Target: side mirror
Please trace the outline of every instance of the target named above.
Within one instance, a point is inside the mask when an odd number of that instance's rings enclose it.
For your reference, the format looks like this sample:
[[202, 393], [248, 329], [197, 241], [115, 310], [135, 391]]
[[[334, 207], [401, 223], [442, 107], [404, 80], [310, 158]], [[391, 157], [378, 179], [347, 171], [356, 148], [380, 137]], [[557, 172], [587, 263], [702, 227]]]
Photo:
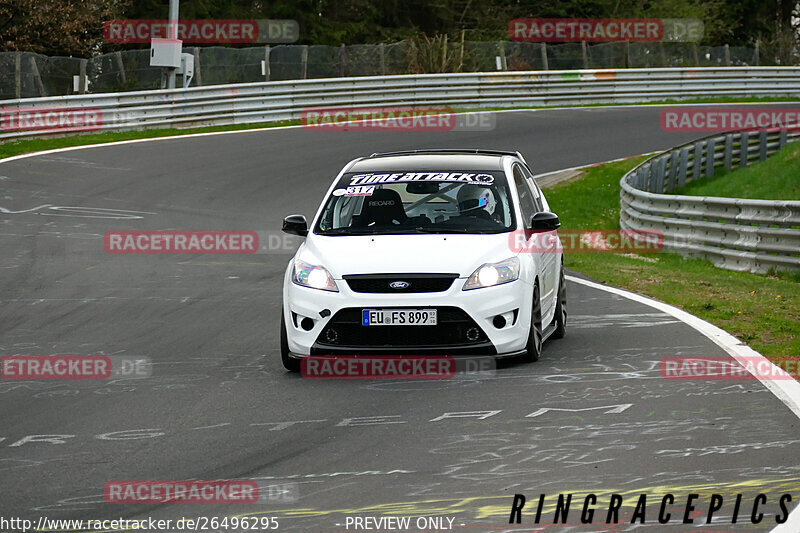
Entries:
[[284, 218], [282, 226], [282, 231], [289, 234], [292, 234], [304, 237], [308, 235], [308, 225], [304, 215], [294, 214], [296, 215], [290, 215]]
[[560, 226], [560, 222], [558, 217], [555, 213], [549, 212], [539, 212], [532, 216], [531, 221], [531, 229], [535, 231], [552, 231], [557, 230]]

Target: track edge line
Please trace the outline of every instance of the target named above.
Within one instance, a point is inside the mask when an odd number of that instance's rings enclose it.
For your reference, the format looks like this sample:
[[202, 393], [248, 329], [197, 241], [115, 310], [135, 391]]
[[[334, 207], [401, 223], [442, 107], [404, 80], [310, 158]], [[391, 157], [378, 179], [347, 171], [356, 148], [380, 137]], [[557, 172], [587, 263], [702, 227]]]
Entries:
[[[723, 349], [744, 367], [743, 360], [757, 358], [761, 358], [770, 365], [775, 365], [761, 354], [750, 347], [740, 342], [736, 337], [716, 326], [706, 321], [672, 305], [626, 290], [607, 286], [567, 274], [566, 279], [572, 282], [608, 292], [649, 306], [672, 316], [701, 333]], [[751, 371], [754, 376], [777, 398], [785, 405], [800, 419], [800, 382], [793, 380], [773, 380], [763, 379]], [[800, 504], [790, 514], [786, 522], [772, 529], [770, 533], [795, 533], [800, 530]]]

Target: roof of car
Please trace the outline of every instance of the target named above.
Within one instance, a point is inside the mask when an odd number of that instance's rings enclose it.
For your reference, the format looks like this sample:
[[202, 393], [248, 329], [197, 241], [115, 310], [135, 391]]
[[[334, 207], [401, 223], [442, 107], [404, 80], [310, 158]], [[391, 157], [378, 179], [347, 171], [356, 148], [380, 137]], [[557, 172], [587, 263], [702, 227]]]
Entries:
[[419, 152], [409, 153], [398, 153], [374, 154], [369, 157], [358, 160], [347, 170], [351, 172], [407, 171], [424, 171], [447, 170], [452, 171], [463, 170], [475, 170], [480, 171], [503, 170], [502, 157], [508, 155], [514, 155], [514, 152], [500, 153], [430, 152]]

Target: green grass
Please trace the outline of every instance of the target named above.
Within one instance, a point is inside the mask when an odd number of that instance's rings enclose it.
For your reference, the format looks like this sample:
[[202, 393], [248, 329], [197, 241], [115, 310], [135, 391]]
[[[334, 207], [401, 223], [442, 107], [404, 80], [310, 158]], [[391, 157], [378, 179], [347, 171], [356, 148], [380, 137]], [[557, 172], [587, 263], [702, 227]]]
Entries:
[[800, 200], [800, 143], [791, 143], [780, 152], [761, 162], [751, 164], [747, 167], [735, 169], [729, 172], [719, 172], [712, 178], [703, 178], [677, 190], [675, 193], [696, 196], [710, 196], [775, 200]]
[[[645, 254], [594, 253], [567, 253], [564, 258], [567, 268], [583, 273], [598, 281], [650, 296], [681, 308], [722, 328], [764, 355], [774, 360], [800, 355], [800, 274], [763, 275], [723, 270], [702, 259], [686, 259], [674, 253], [660, 252]], [[560, 215], [563, 229], [619, 229], [619, 180], [625, 172], [642, 161], [643, 157], [588, 168], [580, 179], [557, 185], [545, 190], [552, 209]]]

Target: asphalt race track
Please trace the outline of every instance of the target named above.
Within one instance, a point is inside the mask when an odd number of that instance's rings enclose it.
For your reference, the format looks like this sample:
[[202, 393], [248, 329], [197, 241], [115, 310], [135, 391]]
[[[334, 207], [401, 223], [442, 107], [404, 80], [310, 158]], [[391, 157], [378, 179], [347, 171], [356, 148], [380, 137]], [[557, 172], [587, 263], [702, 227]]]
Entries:
[[[0, 351], [2, 355], [97, 354], [148, 357], [154, 362], [151, 378], [110, 380], [0, 380], [0, 510], [3, 516], [94, 519], [250, 516], [275, 516], [286, 531], [345, 531], [347, 516], [448, 516], [460, 531], [498, 531], [506, 529], [514, 493], [529, 498], [517, 531], [533, 531], [536, 499], [547, 494], [541, 526], [551, 523], [557, 495], [573, 493], [575, 501], [567, 525], [549, 526], [546, 531], [628, 531], [638, 494], [649, 494], [646, 523], [652, 531], [768, 531], [774, 528], [780, 494], [793, 493], [795, 508], [800, 484], [800, 434], [797, 417], [758, 381], [686, 381], [661, 379], [657, 364], [662, 357], [688, 355], [723, 356], [725, 352], [697, 331], [659, 310], [583, 284], [568, 284], [570, 321], [566, 339], [547, 342], [540, 363], [502, 367], [493, 378], [468, 377], [435, 381], [308, 380], [284, 372], [277, 349], [282, 274], [298, 240], [284, 245], [279, 229], [283, 217], [294, 212], [312, 217], [334, 174], [350, 159], [373, 152], [429, 147], [476, 147], [521, 150], [537, 173], [664, 149], [702, 135], [661, 132], [658, 108], [595, 108], [499, 113], [494, 131], [424, 132], [311, 131], [298, 128], [186, 138], [90, 148], [0, 163]], [[248, 255], [111, 255], [102, 248], [105, 231], [134, 229], [255, 230], [271, 236], [263, 253]], [[103, 503], [103, 486], [109, 480], [256, 480], [263, 489], [260, 502], [247, 505], [114, 505]], [[580, 525], [580, 509], [586, 492], [599, 496], [594, 525]], [[604, 524], [610, 493], [625, 496], [618, 526]], [[659, 500], [667, 492], [675, 494], [671, 526], [657, 524]], [[725, 497], [718, 524], [702, 525], [713, 493]], [[766, 493], [761, 524], [749, 523], [754, 496]], [[681, 524], [687, 496], [698, 492], [693, 524]], [[734, 498], [744, 493], [738, 525], [730, 524]]]

